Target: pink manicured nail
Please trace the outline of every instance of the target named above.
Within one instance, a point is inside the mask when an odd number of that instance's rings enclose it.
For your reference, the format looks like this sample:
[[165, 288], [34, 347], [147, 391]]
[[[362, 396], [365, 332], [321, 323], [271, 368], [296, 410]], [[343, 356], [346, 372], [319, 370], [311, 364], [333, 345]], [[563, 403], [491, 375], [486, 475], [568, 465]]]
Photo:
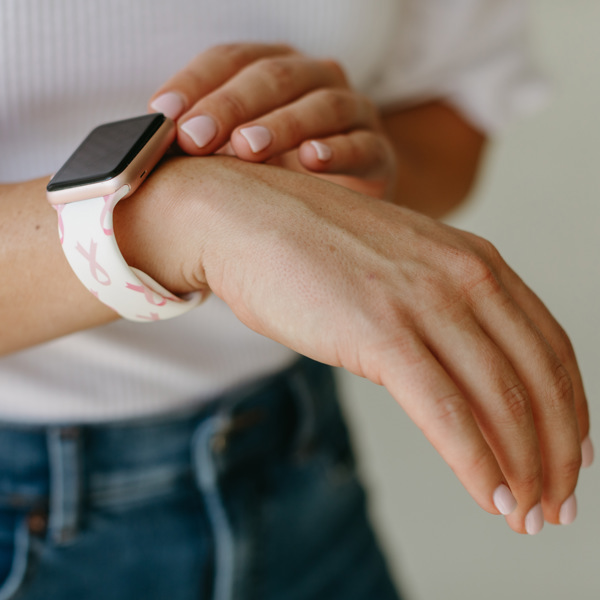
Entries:
[[164, 114], [171, 119], [175, 119], [181, 115], [184, 109], [184, 100], [179, 94], [172, 92], [168, 92], [155, 99], [150, 106], [154, 110]]
[[266, 128], [262, 126], [252, 126], [240, 130], [241, 135], [242, 134], [249, 144], [251, 149], [254, 153], [258, 153], [265, 149], [272, 141], [272, 136], [270, 131]]
[[582, 467], [587, 467], [591, 466], [594, 460], [594, 449], [593, 445], [589, 436], [582, 442], [581, 448], [582, 454]]
[[575, 495], [573, 493], [563, 504], [559, 512], [559, 520], [562, 525], [568, 525], [572, 523], [575, 519], [577, 515], [577, 503]]
[[181, 130], [190, 136], [190, 137], [198, 148], [203, 148], [206, 146], [213, 140], [217, 133], [217, 127], [215, 121], [210, 117], [206, 115], [201, 115], [190, 119], [181, 125]]
[[543, 529], [544, 523], [543, 510], [542, 512], [541, 504], [538, 504], [530, 510], [526, 516], [525, 520], [525, 524], [526, 532], [530, 535], [535, 535]]
[[509, 515], [517, 508], [517, 502], [507, 486], [502, 483], [495, 491], [493, 495], [493, 501], [495, 506], [502, 515]]
[[315, 150], [319, 160], [324, 162], [329, 161], [332, 157], [332, 151], [330, 147], [325, 144], [321, 142], [315, 141], [311, 141], [310, 143]]

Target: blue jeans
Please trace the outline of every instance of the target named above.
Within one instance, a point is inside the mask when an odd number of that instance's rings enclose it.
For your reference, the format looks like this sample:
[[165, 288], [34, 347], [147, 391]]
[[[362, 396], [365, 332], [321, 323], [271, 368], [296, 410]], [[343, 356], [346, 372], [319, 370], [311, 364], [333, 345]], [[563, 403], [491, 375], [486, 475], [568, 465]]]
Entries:
[[106, 600], [200, 600], [204, 599], [301, 600], [398, 600], [365, 512], [365, 494], [357, 478], [347, 431], [340, 414], [331, 370], [304, 358], [286, 372], [218, 399], [194, 414], [101, 425], [41, 427], [0, 426], [0, 600]]

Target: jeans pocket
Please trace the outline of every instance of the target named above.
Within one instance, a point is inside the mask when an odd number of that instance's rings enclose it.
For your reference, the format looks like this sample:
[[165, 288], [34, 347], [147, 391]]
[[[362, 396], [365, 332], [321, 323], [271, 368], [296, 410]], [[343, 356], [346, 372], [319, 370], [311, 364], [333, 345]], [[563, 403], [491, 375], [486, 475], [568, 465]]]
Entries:
[[1, 508], [0, 513], [0, 600], [12, 600], [17, 598], [25, 583], [31, 577], [34, 549], [35, 535], [32, 531], [31, 524], [37, 515], [26, 511]]

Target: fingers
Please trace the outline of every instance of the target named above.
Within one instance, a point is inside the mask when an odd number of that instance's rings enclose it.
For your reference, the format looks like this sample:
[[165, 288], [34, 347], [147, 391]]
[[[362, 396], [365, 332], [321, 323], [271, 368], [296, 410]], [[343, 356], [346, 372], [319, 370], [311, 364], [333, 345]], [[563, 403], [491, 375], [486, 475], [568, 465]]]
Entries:
[[[576, 448], [571, 448], [571, 454], [558, 452], [560, 440], [555, 438], [553, 430], [548, 437], [548, 448], [558, 454], [554, 461], [567, 474], [571, 474], [572, 486], [556, 484], [551, 476], [544, 479], [544, 495], [542, 504], [546, 519], [552, 523], [569, 524], [575, 519], [577, 512], [577, 504], [574, 491], [580, 467], [590, 467], [594, 456], [593, 446], [589, 436], [590, 423], [588, 405], [580, 372], [572, 345], [567, 335], [541, 301], [522, 281], [513, 271], [506, 267], [505, 279], [510, 282], [513, 295], [531, 318], [537, 329], [548, 343], [559, 364], [557, 373], [558, 387], [562, 385], [565, 389], [565, 395], [571, 396], [576, 417], [577, 436], [573, 431], [571, 444], [579, 444], [579, 455]], [[556, 428], [564, 429], [564, 423], [556, 422]], [[570, 410], [567, 418], [573, 414]], [[554, 398], [551, 393], [548, 398]], [[547, 463], [552, 464], [550, 458]]]
[[[246, 160], [263, 161], [298, 147], [306, 140], [348, 132], [358, 129], [367, 129], [377, 127], [377, 114], [370, 102], [347, 89], [328, 88], [316, 90], [281, 108], [263, 116], [260, 120], [246, 124], [234, 132], [231, 138], [232, 144], [238, 156]], [[254, 144], [251, 134], [255, 129], [268, 130], [269, 144]]]
[[381, 129], [378, 111], [369, 99], [350, 90], [342, 69], [335, 62], [307, 57], [286, 46], [255, 44], [234, 44], [214, 47], [198, 56], [164, 85], [150, 100], [150, 109], [163, 112], [178, 122], [178, 143], [185, 153], [197, 155], [216, 153], [226, 146], [230, 153], [250, 162], [266, 162], [298, 148], [301, 166], [310, 171], [384, 181], [384, 190], [393, 185], [395, 171], [394, 150]]
[[[472, 285], [467, 293], [476, 316], [487, 334], [493, 339], [513, 367], [526, 392], [526, 397], [531, 409], [540, 450], [542, 471], [536, 477], [533, 470], [532, 475], [524, 480], [522, 484], [541, 485], [541, 509], [546, 520], [555, 524], [568, 522], [573, 519], [574, 493], [581, 464], [581, 445], [579, 421], [575, 403], [576, 389], [568, 368], [558, 356], [565, 354], [560, 345], [555, 348], [560, 330], [548, 320], [544, 325], [546, 336], [542, 333], [533, 320], [540, 320], [539, 311], [533, 319], [526, 312], [538, 307], [531, 292], [522, 287], [518, 292], [519, 302], [513, 300], [514, 281], [498, 280], [488, 269], [487, 274], [475, 274]], [[537, 510], [537, 521], [541, 511], [529, 501], [528, 506], [522, 506], [506, 519], [514, 529], [519, 530], [524, 510]], [[575, 380], [579, 379], [579, 371], [571, 364]], [[511, 487], [518, 500], [521, 496], [519, 490]], [[504, 274], [507, 267], [501, 266]], [[576, 394], [583, 394], [582, 388]]]
[[531, 318], [544, 337], [549, 343], [561, 362], [567, 370], [571, 381], [580, 436], [582, 443], [583, 466], [589, 466], [593, 459], [593, 449], [589, 436], [590, 426], [589, 409], [581, 375], [573, 347], [568, 337], [563, 329], [540, 299], [532, 292], [512, 269], [507, 264], [502, 277], [511, 285], [511, 293], [518, 303]]
[[[527, 349], [527, 344], [509, 345], [509, 340], [519, 327], [516, 317], [513, 323], [505, 324], [502, 328], [506, 337], [499, 340], [528, 391], [540, 446], [543, 468], [543, 486], [542, 505], [545, 519], [554, 523], [560, 523], [559, 515], [563, 504], [574, 493], [581, 464], [581, 449], [573, 396], [573, 388], [567, 371], [549, 345], [545, 342], [540, 334]], [[526, 318], [523, 314], [522, 325], [526, 325]], [[495, 335], [502, 335], [497, 330]]]
[[452, 469], [461, 482], [480, 507], [493, 514], [509, 512], [514, 509], [514, 500], [506, 484], [506, 480], [490, 447], [484, 438], [465, 397], [439, 362], [419, 339], [408, 331], [395, 350], [391, 350], [380, 362], [379, 367], [383, 375], [382, 382]]
[[[294, 148], [313, 131], [337, 131], [354, 121], [363, 122], [354, 97], [348, 90], [335, 90], [335, 86], [342, 83], [336, 71], [323, 67], [321, 62], [298, 57], [285, 57], [254, 63], [220, 88], [202, 100], [180, 120], [181, 130], [191, 138], [180, 137], [180, 143], [187, 152], [210, 152], [231, 137], [232, 145], [239, 156], [247, 160], [263, 161], [271, 157]], [[203, 125], [208, 118], [215, 123], [215, 135], [207, 143], [203, 132], [199, 137], [196, 127], [199, 122]], [[334, 116], [331, 106], [335, 102], [340, 112]], [[334, 99], [329, 105], [321, 99], [323, 95]], [[310, 99], [294, 103], [308, 93]], [[240, 135], [231, 135], [236, 127]], [[293, 104], [284, 110], [279, 107]], [[261, 117], [260, 121], [252, 122], [256, 117]], [[190, 141], [198, 147], [192, 148]], [[325, 120], [328, 115], [331, 121]]]
[[162, 112], [175, 121], [193, 107], [197, 100], [214, 91], [242, 69], [256, 61], [271, 56], [283, 56], [293, 53], [292, 49], [284, 45], [246, 44], [232, 44], [215, 46], [198, 55], [184, 68], [167, 81], [151, 98], [149, 102], [150, 111]]
[[358, 129], [345, 134], [335, 135], [327, 138], [313, 139], [301, 144], [299, 150], [299, 158], [302, 165], [310, 171], [323, 173], [349, 175], [371, 179], [389, 177], [394, 167], [395, 156], [394, 151], [386, 137], [374, 131], [365, 129]]
[[[582, 461], [582, 446], [592, 453], [588, 436], [589, 416], [580, 376], [571, 346], [563, 331], [538, 299], [486, 245], [463, 265], [460, 253], [455, 256], [451, 267], [463, 272], [461, 290], [454, 296], [443, 295], [439, 302], [414, 313], [414, 327], [426, 350], [413, 343], [407, 368], [402, 368], [402, 359], [394, 358], [398, 365], [384, 365], [394, 375], [384, 382], [452, 467], [467, 489], [484, 509], [504, 513], [509, 526], [516, 532], [534, 534], [541, 530], [545, 520], [555, 524], [568, 524], [574, 520], [577, 510], [575, 490]], [[403, 357], [407, 354], [405, 342], [397, 349]], [[472, 449], [461, 448], [463, 442]]]
[[542, 460], [528, 392], [504, 353], [481, 328], [472, 313], [461, 303], [439, 311], [426, 320], [425, 336], [435, 355], [466, 398], [475, 419], [498, 464], [509, 489], [517, 503], [516, 510], [510, 512], [509, 523], [515, 530], [524, 533], [537, 533], [531, 528], [527, 531], [526, 516], [539, 504], [542, 494]]
[[[170, 83], [171, 89], [163, 90], [163, 94], [195, 95], [198, 100], [178, 119], [179, 131], [178, 141], [184, 151], [194, 154], [209, 154], [227, 142], [235, 128], [245, 124], [249, 127], [259, 125], [250, 121], [289, 104], [309, 93], [322, 89], [334, 89], [347, 85], [340, 69], [329, 61], [320, 61], [289, 52], [285, 54], [258, 57], [232, 74], [234, 68], [230, 63], [224, 71], [230, 76], [224, 80], [221, 73], [214, 76], [202, 77], [202, 81], [193, 79], [202, 71], [202, 65], [195, 64], [192, 70], [184, 71]], [[343, 124], [351, 112], [359, 112], [346, 99], [353, 96], [346, 90], [346, 95], [339, 99], [332, 91], [332, 97], [342, 112], [335, 120]], [[303, 105], [285, 121], [306, 127], [313, 116]], [[268, 144], [260, 138], [256, 147], [256, 134], [249, 140], [242, 139], [241, 151], [248, 149], [252, 158]], [[153, 109], [160, 108], [163, 100], [159, 97], [150, 104]], [[325, 103], [319, 102], [317, 92], [317, 100], [311, 104], [317, 110]], [[264, 160], [275, 153], [264, 154], [255, 160]], [[279, 151], [286, 151], [291, 148], [283, 147], [279, 144]], [[205, 58], [202, 54], [196, 62], [204, 62]], [[263, 126], [268, 128], [273, 119], [268, 120]]]

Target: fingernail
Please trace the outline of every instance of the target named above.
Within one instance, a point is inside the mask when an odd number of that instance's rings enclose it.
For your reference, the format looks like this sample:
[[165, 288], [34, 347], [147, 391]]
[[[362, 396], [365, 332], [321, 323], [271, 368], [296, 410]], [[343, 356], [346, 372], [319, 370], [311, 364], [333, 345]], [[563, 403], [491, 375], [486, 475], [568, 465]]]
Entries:
[[517, 508], [517, 502], [507, 486], [502, 483], [495, 491], [493, 495], [493, 500], [494, 504], [500, 513], [505, 516], [510, 514]]
[[582, 442], [581, 448], [582, 454], [582, 467], [587, 467], [591, 466], [594, 460], [594, 449], [593, 445], [589, 436]]
[[568, 525], [572, 523], [575, 519], [577, 515], [577, 503], [575, 495], [573, 493], [563, 504], [559, 512], [559, 521], [561, 525]]
[[155, 99], [150, 105], [153, 110], [164, 114], [171, 119], [175, 119], [181, 115], [184, 109], [184, 100], [179, 94], [172, 92], [168, 92]]
[[543, 510], [542, 512], [541, 504], [538, 504], [530, 510], [526, 516], [525, 520], [525, 524], [526, 532], [530, 535], [535, 535], [543, 529], [544, 523]]
[[206, 146], [213, 140], [217, 133], [217, 127], [215, 121], [209, 116], [205, 115], [201, 115], [190, 119], [181, 125], [181, 130], [190, 136], [190, 137], [198, 148], [203, 148]]
[[315, 141], [311, 141], [310, 143], [316, 151], [317, 157], [319, 160], [324, 162], [329, 161], [332, 157], [332, 151], [330, 147], [325, 144], [321, 142]]
[[265, 149], [272, 141], [272, 136], [270, 131], [266, 128], [262, 126], [252, 126], [240, 130], [240, 132], [248, 142], [253, 152], [258, 153]]

